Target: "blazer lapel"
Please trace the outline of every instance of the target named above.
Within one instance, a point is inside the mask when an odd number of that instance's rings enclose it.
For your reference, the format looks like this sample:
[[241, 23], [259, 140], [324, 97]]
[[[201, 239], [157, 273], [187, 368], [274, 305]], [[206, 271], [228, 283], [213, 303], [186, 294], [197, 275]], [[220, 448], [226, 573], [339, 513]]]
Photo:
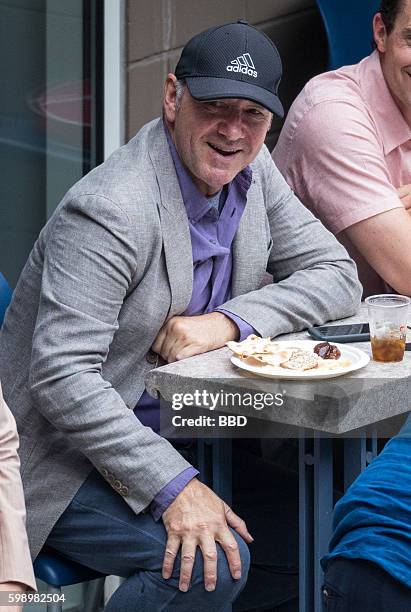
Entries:
[[183, 313], [190, 302], [193, 286], [193, 265], [191, 239], [186, 211], [182, 197], [175, 170], [164, 131], [163, 123], [161, 119], [153, 128], [153, 138], [149, 154], [155, 169], [160, 193], [160, 201], [157, 203], [161, 222], [164, 252], [171, 293], [171, 304], [168, 318]]
[[255, 204], [255, 191], [252, 184], [247, 196], [247, 203], [238, 229], [232, 245], [233, 261], [231, 292], [232, 297], [244, 294], [259, 288], [266, 267], [267, 259], [267, 250], [265, 246], [266, 240], [265, 217], [261, 215], [259, 208]]

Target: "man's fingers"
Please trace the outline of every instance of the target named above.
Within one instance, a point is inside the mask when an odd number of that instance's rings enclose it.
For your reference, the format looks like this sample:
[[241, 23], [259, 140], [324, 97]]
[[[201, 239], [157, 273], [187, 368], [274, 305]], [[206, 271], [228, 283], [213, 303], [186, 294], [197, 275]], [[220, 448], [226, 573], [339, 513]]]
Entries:
[[226, 555], [231, 574], [233, 578], [237, 580], [241, 578], [241, 571], [242, 571], [240, 554], [237, 542], [232, 533], [227, 527], [223, 536], [219, 535], [218, 540]]
[[407, 185], [400, 186], [397, 190], [398, 195], [400, 198], [402, 203], [407, 210], [411, 208], [411, 184], [405, 184]]
[[177, 338], [167, 335], [164, 341], [160, 354], [165, 359], [167, 363], [171, 363], [176, 361], [175, 355], [179, 348], [179, 342]]
[[248, 543], [253, 542], [254, 539], [248, 531], [246, 524], [243, 519], [242, 519], [232, 511], [230, 507], [224, 502], [224, 507], [226, 520], [228, 524]]
[[401, 198], [411, 193], [411, 184], [406, 184], [397, 188], [397, 192], [400, 198]]
[[[186, 486], [177, 496], [163, 514], [163, 522], [169, 535], [164, 564], [163, 576], [169, 577], [171, 569], [181, 541], [181, 558], [179, 584], [179, 589], [184, 592], [189, 590], [196, 553], [196, 547], [200, 546], [203, 558], [204, 576], [204, 585], [206, 590], [211, 591], [215, 589], [217, 581], [217, 562], [218, 558], [216, 542], [220, 543], [226, 556], [231, 575], [238, 581], [241, 577], [241, 557], [237, 539], [230, 526], [235, 528], [245, 541], [251, 542], [252, 538], [248, 532], [244, 522], [217, 496], [205, 485], [194, 478]], [[190, 520], [186, 520], [189, 515]]]
[[179, 360], [196, 355], [201, 351], [198, 344], [191, 343], [186, 345], [184, 340], [170, 335], [167, 335], [164, 340], [159, 353], [169, 364]]
[[161, 351], [164, 340], [166, 336], [166, 326], [163, 326], [158, 333], [153, 343], [152, 347], [151, 347], [154, 352], [161, 355]]
[[227, 340], [235, 340], [239, 334], [238, 326], [227, 316], [219, 312], [214, 312], [201, 315], [187, 317], [178, 315], [170, 318], [159, 332], [152, 345], [152, 350], [164, 358], [169, 363], [199, 354], [209, 350], [223, 346]]
[[190, 583], [192, 572], [193, 567], [195, 558], [196, 546], [195, 542], [190, 540], [184, 540], [182, 544], [181, 555], [180, 577], [179, 584], [179, 589], [184, 592], [188, 590]]
[[173, 348], [177, 341], [177, 338], [170, 334], [168, 328], [166, 324], [159, 332], [152, 346], [152, 350], [159, 355], [168, 363], [176, 360], [173, 357], [175, 349]]
[[217, 578], [217, 552], [216, 545], [214, 539], [210, 537], [206, 539], [204, 538], [200, 545], [203, 557], [204, 575], [204, 583], [206, 591], [211, 591], [215, 590]]
[[180, 546], [180, 539], [176, 536], [169, 536], [167, 541], [166, 546], [163, 562], [162, 573], [163, 578], [166, 579], [170, 578], [173, 570], [175, 559], [178, 553]]
[[405, 208], [405, 209], [409, 210], [411, 207], [411, 195], [409, 194], [407, 195], [402, 197], [401, 200]]
[[173, 361], [177, 361], [191, 357], [199, 354], [203, 352], [203, 348], [201, 345], [193, 343], [183, 347], [175, 347], [175, 352], [173, 355]]

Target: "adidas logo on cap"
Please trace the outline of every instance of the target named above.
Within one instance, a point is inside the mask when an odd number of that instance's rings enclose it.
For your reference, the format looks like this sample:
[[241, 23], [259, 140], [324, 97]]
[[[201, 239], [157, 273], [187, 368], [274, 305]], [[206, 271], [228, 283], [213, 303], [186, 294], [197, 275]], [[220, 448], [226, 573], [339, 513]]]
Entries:
[[230, 72], [235, 72], [245, 74], [252, 77], [257, 78], [258, 74], [256, 70], [252, 59], [249, 53], [246, 53], [237, 57], [235, 60], [231, 61], [231, 65], [227, 65], [226, 70]]

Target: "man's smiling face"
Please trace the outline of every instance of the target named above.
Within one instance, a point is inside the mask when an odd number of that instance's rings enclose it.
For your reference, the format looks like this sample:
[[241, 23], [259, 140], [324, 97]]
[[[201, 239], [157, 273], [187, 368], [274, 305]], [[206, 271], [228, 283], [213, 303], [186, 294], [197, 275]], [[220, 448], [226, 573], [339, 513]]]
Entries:
[[197, 187], [204, 195], [209, 196], [217, 192], [230, 181], [257, 156], [271, 123], [272, 114], [258, 103], [241, 99], [224, 99], [213, 101], [196, 101], [185, 87], [180, 104], [176, 106], [175, 83], [175, 75], [169, 75], [165, 88], [164, 115], [179, 156], [191, 175]]
[[374, 18], [374, 36], [380, 56], [382, 70], [386, 81], [392, 95], [407, 122], [411, 127], [411, 0], [405, 0], [400, 8], [392, 30], [388, 35], [384, 24], [379, 13]]

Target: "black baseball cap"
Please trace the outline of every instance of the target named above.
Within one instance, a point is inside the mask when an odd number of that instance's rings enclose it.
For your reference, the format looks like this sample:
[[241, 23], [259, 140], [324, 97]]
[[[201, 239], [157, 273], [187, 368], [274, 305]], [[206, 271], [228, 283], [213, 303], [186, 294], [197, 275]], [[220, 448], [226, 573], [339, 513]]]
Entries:
[[192, 97], [198, 100], [213, 100], [223, 98], [239, 98], [251, 100], [260, 104], [278, 116], [283, 117], [285, 112], [278, 96], [278, 89], [282, 73], [282, 64], [277, 48], [265, 34], [244, 21], [239, 21], [211, 28], [193, 37], [185, 46], [175, 70], [176, 78], [185, 80]]

